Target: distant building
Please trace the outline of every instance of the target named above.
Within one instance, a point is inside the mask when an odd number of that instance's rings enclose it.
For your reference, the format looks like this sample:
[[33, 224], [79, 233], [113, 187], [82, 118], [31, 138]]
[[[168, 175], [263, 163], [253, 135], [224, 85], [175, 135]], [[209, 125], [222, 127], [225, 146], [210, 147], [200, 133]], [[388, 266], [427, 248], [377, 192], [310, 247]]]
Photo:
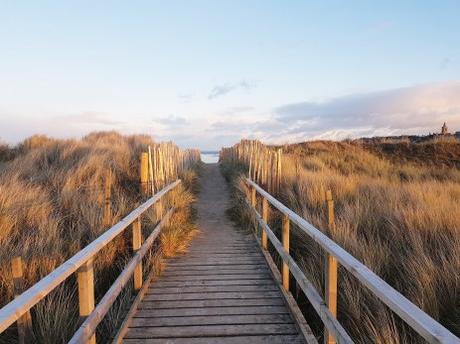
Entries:
[[460, 131], [456, 131], [458, 132], [455, 132], [455, 137], [459, 139], [460, 139]]
[[449, 133], [448, 134], [448, 129], [445, 121], [441, 129], [441, 135], [448, 135]]

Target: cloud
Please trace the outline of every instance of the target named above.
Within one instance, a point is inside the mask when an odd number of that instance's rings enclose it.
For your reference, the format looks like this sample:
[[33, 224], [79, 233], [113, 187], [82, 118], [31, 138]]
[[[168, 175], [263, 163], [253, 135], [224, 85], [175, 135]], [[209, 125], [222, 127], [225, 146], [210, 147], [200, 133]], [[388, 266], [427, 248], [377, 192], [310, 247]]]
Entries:
[[439, 67], [443, 70], [448, 68], [452, 61], [450, 58], [447, 57], [443, 59], [440, 63]]
[[221, 135], [237, 135], [241, 138], [257, 138], [270, 143], [296, 142], [315, 139], [330, 139], [337, 140], [361, 137], [413, 134], [426, 134], [439, 131], [442, 124], [445, 120], [452, 131], [460, 130], [460, 81], [455, 81], [440, 83], [430, 84], [343, 96], [320, 102], [305, 101], [294, 103], [284, 104], [273, 109], [269, 114], [262, 117], [246, 116], [240, 117], [236, 122], [234, 116], [223, 116], [209, 126], [207, 131], [217, 133]]
[[169, 115], [165, 117], [156, 118], [155, 117], [154, 122], [171, 128], [183, 127], [189, 124], [189, 121], [184, 117], [179, 116], [175, 115]]
[[237, 90], [241, 90], [248, 91], [256, 87], [255, 83], [244, 80], [241, 81], [237, 83], [228, 83], [228, 82], [223, 84], [214, 86], [210, 92], [207, 98], [211, 100]]
[[316, 102], [301, 102], [282, 105], [274, 110], [274, 117], [278, 122], [283, 124], [287, 132], [292, 134], [319, 135], [329, 131], [346, 130], [349, 135], [356, 136], [364, 131], [372, 135], [378, 132], [397, 133], [426, 132], [430, 130], [435, 130], [445, 121], [456, 127], [460, 127], [460, 81], [455, 81], [417, 86], [367, 93], [344, 96], [320, 103]]

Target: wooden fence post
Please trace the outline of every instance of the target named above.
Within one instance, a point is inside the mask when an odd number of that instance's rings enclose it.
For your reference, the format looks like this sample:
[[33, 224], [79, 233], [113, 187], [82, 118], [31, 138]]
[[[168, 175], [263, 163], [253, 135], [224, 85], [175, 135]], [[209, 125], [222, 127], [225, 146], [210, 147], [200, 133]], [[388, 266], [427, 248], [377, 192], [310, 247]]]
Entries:
[[282, 164], [281, 155], [282, 157], [282, 151], [283, 150], [279, 149], [277, 151], [277, 157], [276, 162], [277, 160], [276, 171], [276, 192], [280, 192], [281, 182]]
[[142, 154], [141, 152], [140, 163], [140, 186], [142, 195], [146, 196], [148, 193], [149, 188], [148, 187], [148, 162], [149, 156], [148, 158], [148, 153], [144, 152]]
[[254, 209], [256, 206], [256, 190], [254, 186], [251, 186], [250, 189], [251, 193], [251, 197], [250, 201], [251, 203], [251, 205]]
[[[137, 218], [132, 224], [132, 246], [134, 254], [139, 250], [142, 244], [142, 240], [141, 223], [140, 218]], [[143, 282], [143, 276], [142, 261], [136, 267], [134, 273], [133, 282], [134, 280], [134, 290], [137, 291], [141, 289]]]
[[[337, 296], [338, 264], [336, 258], [326, 252], [325, 263], [325, 300], [328, 307], [331, 313], [336, 317], [337, 315]], [[328, 208], [328, 222], [329, 230], [331, 231], [335, 228], [334, 209], [334, 202], [332, 197], [332, 193], [329, 189], [326, 193], [327, 204]], [[325, 329], [324, 342], [326, 344], [335, 344], [336, 342], [335, 338]]]
[[[33, 336], [32, 325], [32, 320], [30, 310], [22, 316], [17, 320], [18, 334], [18, 340], [20, 344], [29, 343], [34, 342]], [[22, 258], [19, 256], [13, 258], [11, 262], [13, 280], [14, 292], [16, 298], [24, 291], [23, 266]]]
[[109, 169], [106, 174], [104, 191], [105, 201], [104, 208], [103, 225], [106, 226], [110, 226], [112, 223], [112, 219], [111, 198], [111, 194], [112, 174], [111, 169]]
[[[94, 309], [94, 280], [93, 259], [90, 259], [78, 269], [77, 274], [78, 287], [79, 303], [79, 314], [82, 322], [88, 317]], [[95, 333], [88, 342], [90, 344], [95, 344], [96, 340]]]
[[[289, 254], [289, 241], [290, 221], [288, 215], [284, 214], [283, 213], [282, 222], [282, 240], [283, 246], [287, 253]], [[286, 291], [289, 291], [289, 269], [288, 265], [284, 262], [283, 261], [282, 272], [282, 280], [283, 286]]]
[[[263, 196], [262, 203], [262, 217], [264, 222], [268, 224], [268, 209], [269, 211], [268, 204], [268, 200], [264, 197]], [[262, 246], [264, 250], [267, 250], [268, 246], [267, 235], [264, 229], [262, 229]]]

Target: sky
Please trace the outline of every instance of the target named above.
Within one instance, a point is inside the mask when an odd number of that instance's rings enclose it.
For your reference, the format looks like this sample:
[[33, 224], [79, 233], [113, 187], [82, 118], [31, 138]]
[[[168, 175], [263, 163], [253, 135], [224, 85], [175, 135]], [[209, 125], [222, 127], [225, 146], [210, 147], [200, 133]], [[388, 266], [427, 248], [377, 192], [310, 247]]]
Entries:
[[145, 133], [160, 141], [173, 140], [183, 147], [194, 147], [209, 150], [231, 145], [243, 138], [257, 138], [269, 143], [284, 143], [318, 139], [340, 139], [380, 135], [423, 134], [439, 131], [444, 120], [452, 131], [460, 130], [460, 1], [251, 1], [85, 1], [16, 1], [0, 0], [0, 141], [14, 144], [33, 134], [44, 134], [60, 138], [79, 137], [93, 131], [116, 130], [126, 134]]

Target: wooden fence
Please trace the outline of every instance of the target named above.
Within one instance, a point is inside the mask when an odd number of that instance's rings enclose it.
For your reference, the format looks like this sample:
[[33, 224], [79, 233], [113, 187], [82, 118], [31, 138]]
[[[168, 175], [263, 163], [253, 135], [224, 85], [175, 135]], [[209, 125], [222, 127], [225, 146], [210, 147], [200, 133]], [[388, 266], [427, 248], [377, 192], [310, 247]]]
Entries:
[[[15, 299], [0, 309], [0, 334], [17, 321], [20, 342], [30, 342], [32, 333], [32, 320], [30, 314], [30, 309], [43, 299], [75, 272], [77, 274], [79, 309], [82, 324], [69, 343], [96, 343], [95, 332], [97, 326], [102, 320], [124, 287], [133, 276], [134, 291], [139, 291], [143, 285], [142, 260], [175, 210], [172, 206], [165, 213], [161, 210], [162, 218], [148, 237], [142, 243], [141, 224], [141, 216], [153, 206], [162, 205], [161, 202], [165, 195], [176, 188], [181, 182], [178, 178], [180, 172], [189, 168], [201, 158], [198, 150], [181, 150], [171, 143], [156, 145], [140, 156], [140, 188], [143, 195], [153, 195], [116, 224], [110, 228], [95, 240], [27, 290], [22, 293], [22, 261], [19, 256], [12, 260], [12, 269], [16, 294]], [[132, 247], [134, 254], [119, 276], [96, 306], [94, 298], [94, 274], [93, 261], [99, 252], [121, 234], [130, 226], [132, 230]], [[104, 206], [103, 225], [111, 224], [111, 170], [108, 170], [104, 186]]]
[[282, 173], [282, 148], [269, 147], [256, 140], [241, 140], [241, 142], [229, 148], [223, 148], [220, 152], [220, 160], [230, 161], [232, 163], [241, 163], [247, 166], [248, 170], [248, 176], [257, 183], [265, 188], [270, 192], [276, 194], [280, 188]]
[[[321, 319], [325, 327], [325, 343], [354, 343], [336, 317], [337, 307], [337, 271], [339, 263], [359, 281], [363, 286], [367, 288], [380, 300], [429, 343], [460, 344], [460, 339], [440, 324], [398, 292], [364, 265], [318, 229], [284, 205], [252, 180], [246, 177], [248, 202], [262, 231], [262, 247], [267, 250], [267, 237], [282, 259], [282, 277], [284, 290], [289, 291], [289, 273], [293, 276]], [[325, 300], [307, 278], [289, 253], [289, 239], [290, 223], [294, 223], [302, 231], [315, 241], [326, 252], [325, 279]], [[269, 204], [282, 214], [282, 241], [280, 242], [268, 224]], [[334, 226], [333, 200], [330, 190], [327, 195], [329, 226]], [[261, 215], [257, 207], [258, 203], [262, 204]], [[257, 194], [261, 198], [261, 202], [257, 202]]]

